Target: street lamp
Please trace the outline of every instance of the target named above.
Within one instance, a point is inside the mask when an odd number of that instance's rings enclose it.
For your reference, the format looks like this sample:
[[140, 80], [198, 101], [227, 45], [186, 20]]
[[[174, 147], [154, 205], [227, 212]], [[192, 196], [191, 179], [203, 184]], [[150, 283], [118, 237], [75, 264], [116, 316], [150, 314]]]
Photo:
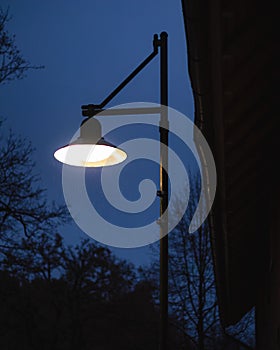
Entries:
[[[168, 226], [168, 218], [167, 214], [168, 200], [168, 129], [169, 125], [168, 120], [168, 80], [167, 57], [167, 32], [162, 32], [159, 37], [155, 33], [153, 43], [153, 51], [121, 84], [98, 105], [92, 104], [82, 106], [82, 115], [87, 118], [82, 123], [80, 127], [80, 137], [76, 140], [65, 146], [60, 148], [54, 153], [54, 157], [59, 161], [68, 165], [88, 167], [97, 167], [117, 164], [125, 160], [127, 156], [125, 152], [105, 140], [101, 136], [101, 127], [98, 121], [94, 118], [99, 112], [101, 116], [106, 115], [156, 114], [160, 114], [159, 132], [160, 130], [160, 190], [156, 192], [160, 199], [160, 218], [165, 213], [164, 220], [160, 220], [160, 313], [159, 350], [167, 350], [168, 330]], [[160, 48], [160, 101], [161, 107], [120, 109], [114, 109], [104, 110], [104, 108], [133, 78], [157, 56]]]
[[127, 157], [125, 152], [107, 141], [102, 137], [101, 126], [98, 120], [94, 118], [88, 118], [81, 123], [80, 130], [80, 136], [75, 140], [60, 148], [54, 153], [54, 157], [59, 161], [67, 165], [87, 167], [96, 167], [114, 165], [124, 161]]

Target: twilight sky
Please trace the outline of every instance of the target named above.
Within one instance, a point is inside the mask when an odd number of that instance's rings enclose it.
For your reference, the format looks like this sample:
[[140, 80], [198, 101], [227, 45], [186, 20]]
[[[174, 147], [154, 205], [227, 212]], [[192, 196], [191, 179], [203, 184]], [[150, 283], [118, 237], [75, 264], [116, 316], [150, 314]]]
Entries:
[[[4, 9], [9, 7], [12, 17], [8, 26], [10, 33], [16, 34], [16, 42], [24, 57], [35, 65], [44, 65], [45, 69], [28, 72], [26, 78], [2, 86], [0, 96], [1, 103], [0, 116], [6, 120], [5, 127], [7, 131], [10, 126], [14, 132], [23, 136], [30, 140], [35, 148], [36, 171], [41, 175], [43, 187], [47, 188], [49, 200], [64, 201], [61, 183], [61, 166], [53, 157], [53, 152], [60, 146], [64, 145], [73, 135], [82, 120], [80, 106], [84, 104], [101, 102], [152, 50], [153, 34], [167, 31], [169, 36], [169, 105], [193, 119], [193, 102], [187, 69], [186, 44], [180, 0], [144, 0], [140, 1], [126, 0], [113, 1], [103, 0], [52, 0], [48, 1], [26, 0], [2, 0], [1, 5]], [[156, 59], [143, 71], [110, 103], [109, 107], [119, 104], [133, 102], [159, 102], [159, 61]], [[116, 255], [137, 264], [147, 262], [150, 250], [145, 247], [132, 249], [116, 248], [111, 249]], [[82, 237], [87, 237], [74, 222], [62, 229], [62, 233], [67, 243], [76, 243]], [[151, 166], [151, 172], [159, 172]]]

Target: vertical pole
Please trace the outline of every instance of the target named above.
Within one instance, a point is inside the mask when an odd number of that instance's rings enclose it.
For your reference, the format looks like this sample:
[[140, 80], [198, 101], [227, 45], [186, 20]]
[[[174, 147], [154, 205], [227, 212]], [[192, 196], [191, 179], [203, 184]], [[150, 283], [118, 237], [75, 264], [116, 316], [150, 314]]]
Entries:
[[[161, 217], [168, 207], [168, 108], [167, 110], [168, 102], [168, 84], [167, 55], [167, 32], [162, 32], [160, 36], [160, 96], [161, 104], [163, 107], [160, 117], [160, 143], [161, 141], [160, 150], [160, 191], [161, 195], [160, 210]], [[168, 228], [168, 218], [167, 213], [165, 219], [161, 220], [160, 229], [160, 287], [160, 319], [159, 350], [167, 350], [168, 332], [168, 234], [167, 236]]]

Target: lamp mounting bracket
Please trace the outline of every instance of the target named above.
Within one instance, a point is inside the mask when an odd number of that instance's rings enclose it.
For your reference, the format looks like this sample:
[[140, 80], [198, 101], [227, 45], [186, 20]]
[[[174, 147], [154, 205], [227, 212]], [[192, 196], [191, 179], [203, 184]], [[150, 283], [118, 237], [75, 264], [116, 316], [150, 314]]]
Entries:
[[100, 104], [90, 104], [81, 106], [82, 112], [83, 117], [92, 117], [99, 113], [131, 80], [151, 62], [153, 58], [157, 56], [159, 47], [162, 47], [163, 42], [166, 41], [167, 36], [167, 32], [162, 32], [159, 39], [157, 34], [154, 35], [153, 46], [153, 52], [136, 67], [134, 71], [115, 88]]

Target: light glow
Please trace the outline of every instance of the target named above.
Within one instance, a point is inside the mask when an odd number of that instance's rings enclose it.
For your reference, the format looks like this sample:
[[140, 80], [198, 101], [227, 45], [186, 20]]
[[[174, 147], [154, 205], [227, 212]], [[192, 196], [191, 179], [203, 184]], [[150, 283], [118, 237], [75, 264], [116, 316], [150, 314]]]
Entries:
[[59, 149], [54, 153], [54, 157], [59, 161], [65, 164], [73, 166], [90, 167], [97, 167], [114, 165], [123, 162], [127, 157], [126, 153], [122, 150], [108, 145], [90, 144], [70, 144]]

